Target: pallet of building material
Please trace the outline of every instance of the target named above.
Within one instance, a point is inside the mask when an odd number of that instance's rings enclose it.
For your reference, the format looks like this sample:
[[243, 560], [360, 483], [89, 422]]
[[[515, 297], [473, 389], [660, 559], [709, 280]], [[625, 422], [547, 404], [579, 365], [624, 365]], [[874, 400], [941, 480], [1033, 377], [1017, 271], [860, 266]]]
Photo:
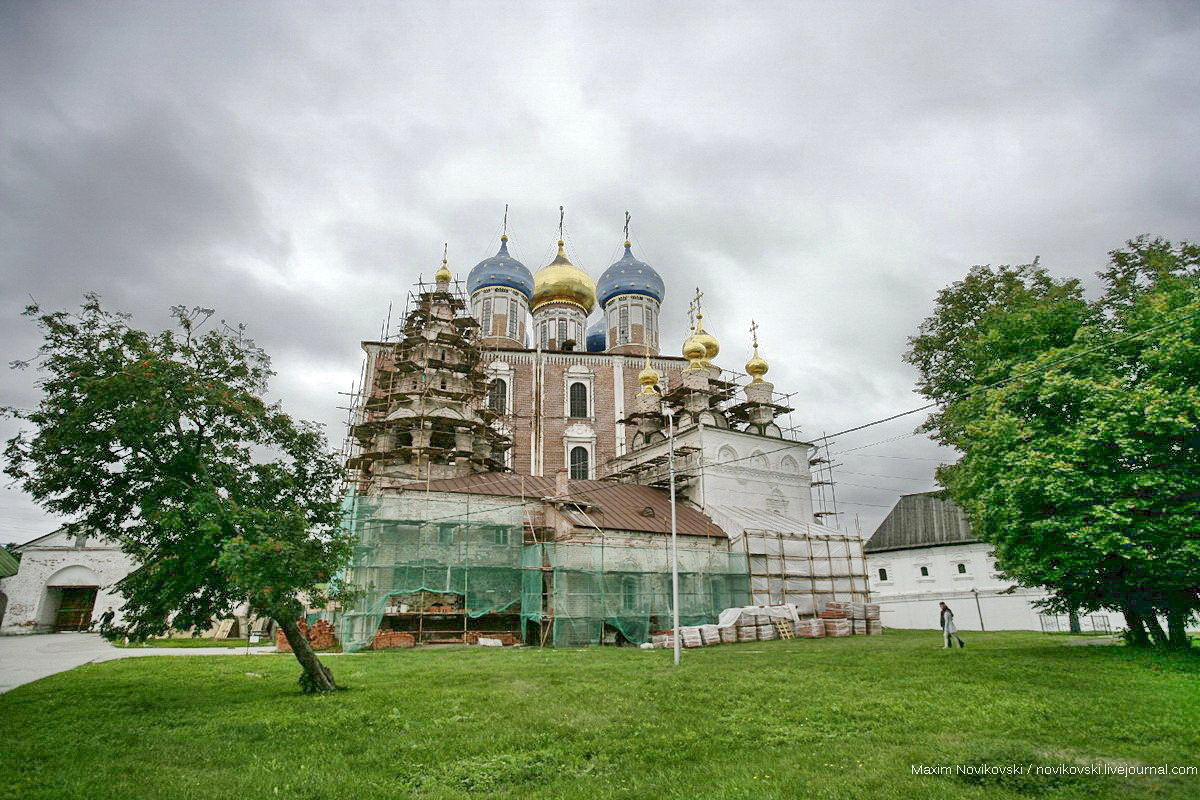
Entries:
[[867, 635], [881, 635], [883, 631], [881, 622], [878, 620], [867, 619]]
[[703, 625], [699, 626], [701, 633], [704, 645], [713, 645], [721, 643], [720, 630], [717, 625]]
[[823, 619], [826, 637], [844, 637], [852, 635], [851, 621], [847, 619]]
[[772, 621], [779, 639], [791, 639], [795, 638], [794, 628], [792, 620], [777, 618]]
[[818, 618], [825, 620], [834, 620], [849, 619], [849, 611], [842, 609], [828, 609], [818, 612]]
[[736, 627], [732, 626], [727, 626], [719, 628], [720, 636], [722, 643], [736, 643], [738, 640]]
[[823, 638], [825, 635], [825, 628], [824, 621], [818, 618], [806, 618], [800, 620], [795, 627], [795, 636], [802, 638]]
[[854, 602], [851, 605], [851, 618], [855, 620], [865, 620], [866, 609], [864, 603]]
[[705, 645], [702, 634], [698, 626], [680, 626], [680, 636], [683, 646], [689, 648], [701, 647]]
[[739, 626], [737, 629], [737, 642], [758, 641], [758, 626]]
[[853, 635], [868, 635], [868, 627], [866, 619], [855, 619], [853, 622]]
[[778, 638], [774, 625], [770, 624], [758, 626], [758, 636], [759, 640], [773, 640]]
[[673, 636], [669, 633], [657, 633], [652, 635], [651, 642], [655, 647], [673, 647]]
[[845, 616], [849, 617], [853, 604], [849, 602], [837, 601], [826, 601], [824, 604], [824, 610], [831, 610], [835, 611], [839, 610], [847, 612]]
[[870, 620], [880, 620], [880, 605], [868, 603], [864, 605], [865, 611], [865, 619]]

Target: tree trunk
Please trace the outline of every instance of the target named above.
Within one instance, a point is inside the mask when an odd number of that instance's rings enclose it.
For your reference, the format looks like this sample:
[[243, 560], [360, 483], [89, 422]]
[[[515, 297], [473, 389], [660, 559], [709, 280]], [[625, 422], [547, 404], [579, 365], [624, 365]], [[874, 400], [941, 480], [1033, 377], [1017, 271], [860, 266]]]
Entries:
[[1150, 635], [1155, 645], [1161, 647], [1167, 646], [1169, 641], [1167, 635], [1162, 628], [1153, 609], [1148, 609], [1143, 615], [1143, 619], [1146, 625]]
[[296, 621], [292, 619], [277, 620], [297, 660], [304, 669], [299, 681], [304, 693], [317, 693], [337, 690], [331, 671], [322, 664], [307, 639], [300, 630]]
[[1075, 610], [1071, 610], [1068, 615], [1069, 617], [1069, 628], [1071, 633], [1082, 633], [1081, 629], [1080, 618], [1078, 614]]
[[1142, 619], [1136, 610], [1127, 605], [1122, 609], [1130, 635], [1130, 645], [1141, 647], [1149, 647], [1151, 644]]
[[1187, 604], [1187, 599], [1178, 595], [1172, 598], [1172, 606], [1167, 614], [1169, 646], [1178, 649], [1188, 649], [1191, 645], [1186, 629], [1186, 622], [1190, 615]]

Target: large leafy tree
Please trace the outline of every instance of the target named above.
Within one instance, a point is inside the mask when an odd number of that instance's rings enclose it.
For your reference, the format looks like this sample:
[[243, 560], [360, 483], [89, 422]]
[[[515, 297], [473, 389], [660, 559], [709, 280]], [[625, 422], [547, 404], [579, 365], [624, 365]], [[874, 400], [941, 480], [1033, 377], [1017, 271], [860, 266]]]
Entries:
[[97, 296], [89, 295], [78, 313], [44, 312], [35, 305], [27, 309], [45, 337], [36, 358], [13, 366], [39, 368], [42, 399], [33, 410], [5, 409], [26, 423], [25, 430], [6, 443], [7, 471], [43, 506], [117, 542], [141, 566], [117, 585], [126, 599], [124, 633], [138, 640], [173, 628], [202, 627], [242, 603], [279, 623], [302, 667], [301, 685], [307, 692], [336, 689], [332, 674], [319, 660], [297, 626], [303, 603], [326, 601], [331, 576], [348, 557], [352, 545], [339, 527], [339, 463], [316, 424], [296, 420], [263, 399], [271, 372], [269, 358], [240, 328], [211, 325], [212, 310], [174, 307], [175, 328], [153, 335], [131, 326], [128, 316], [104, 311]]
[[1111, 253], [1110, 265], [1100, 275], [1104, 290], [1099, 299], [1086, 301], [1077, 280], [1057, 281], [1036, 263], [1021, 267], [977, 268], [939, 294], [935, 313], [923, 323], [905, 358], [919, 369], [921, 391], [940, 405], [925, 427], [937, 440], [962, 451], [960, 462], [940, 468], [938, 477], [953, 498], [967, 510], [978, 536], [994, 545], [1000, 568], [1023, 584], [1047, 587], [1058, 610], [1122, 609], [1134, 642], [1188, 647], [1185, 625], [1200, 607], [1200, 325], [1200, 247], [1142, 237]]

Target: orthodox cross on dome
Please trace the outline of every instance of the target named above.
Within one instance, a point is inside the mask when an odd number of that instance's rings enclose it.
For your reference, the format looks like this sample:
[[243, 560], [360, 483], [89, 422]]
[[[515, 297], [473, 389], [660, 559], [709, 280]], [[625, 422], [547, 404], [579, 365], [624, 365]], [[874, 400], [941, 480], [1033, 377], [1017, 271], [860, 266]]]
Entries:
[[626, 211], [625, 214], [625, 223], [624, 227], [625, 241], [625, 246], [628, 247], [630, 246], [629, 235], [629, 226], [631, 217], [630, 212]]
[[695, 329], [695, 316], [696, 304], [694, 299], [689, 302], [688, 314], [689, 332], [694, 333]]
[[753, 347], [756, 353], [758, 349], [758, 341], [757, 336], [758, 326], [755, 320], [752, 319], [750, 330], [752, 334]]
[[565, 215], [564, 208], [561, 204], [560, 207], [560, 212], [559, 235], [559, 239], [562, 240], [563, 239], [564, 219]]
[[503, 219], [503, 223], [502, 236], [506, 236], [507, 230], [507, 219], [509, 206], [506, 202]]
[[696, 328], [697, 332], [701, 332], [703, 329], [702, 299], [704, 294], [697, 286], [695, 294], [694, 302], [696, 318]]
[[448, 264], [448, 241], [444, 245], [443, 260], [443, 264]]

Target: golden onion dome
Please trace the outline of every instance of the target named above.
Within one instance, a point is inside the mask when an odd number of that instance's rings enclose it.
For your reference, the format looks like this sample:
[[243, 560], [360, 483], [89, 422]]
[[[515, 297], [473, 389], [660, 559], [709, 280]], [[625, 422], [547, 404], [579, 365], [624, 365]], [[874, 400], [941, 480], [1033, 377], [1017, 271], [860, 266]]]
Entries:
[[444, 258], [442, 264], [435, 273], [435, 281], [438, 283], [447, 283], [451, 281], [453, 276], [448, 267], [448, 262], [446, 258]]
[[708, 366], [719, 353], [719, 343], [717, 339], [705, 331], [702, 324], [703, 314], [697, 314], [697, 324], [696, 331], [691, 338], [697, 340], [705, 349], [705, 354], [701, 359], [701, 363]]
[[558, 240], [558, 254], [551, 263], [541, 268], [534, 276], [534, 288], [530, 307], [535, 310], [540, 306], [554, 301], [571, 303], [581, 307], [587, 315], [594, 309], [596, 301], [596, 284], [585, 272], [571, 263], [565, 253], [563, 240]]
[[755, 347], [753, 356], [745, 365], [747, 373], [753, 377], [752, 383], [764, 383], [762, 376], [768, 372], [769, 368], [768, 362], [759, 355], [757, 346]]
[[654, 386], [658, 383], [660, 377], [658, 372], [652, 367], [647, 356], [644, 368], [638, 373], [638, 381], [643, 387], [642, 394], [649, 395], [655, 394]]
[[695, 333], [686, 339], [683, 345], [682, 354], [690, 363], [690, 369], [701, 366], [706, 356], [707, 352], [705, 343]]

